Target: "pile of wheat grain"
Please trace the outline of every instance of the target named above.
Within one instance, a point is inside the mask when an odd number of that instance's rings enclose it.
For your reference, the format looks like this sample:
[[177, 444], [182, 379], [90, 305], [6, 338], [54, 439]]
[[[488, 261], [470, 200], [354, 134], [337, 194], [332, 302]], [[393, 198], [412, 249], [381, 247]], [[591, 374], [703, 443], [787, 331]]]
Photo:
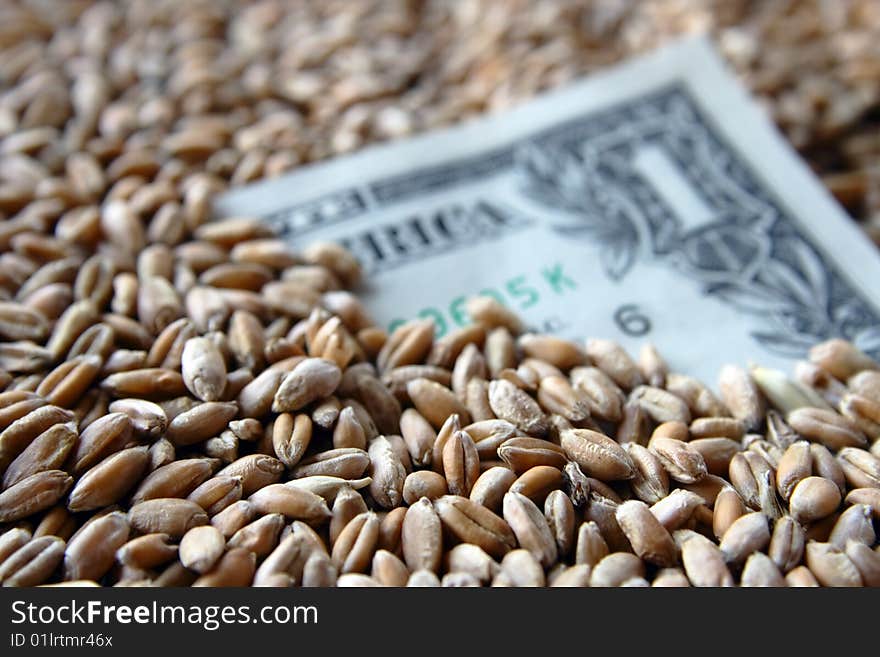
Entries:
[[[409, 322], [389, 334], [373, 324], [354, 292], [361, 270], [349, 253], [326, 243], [295, 252], [258, 219], [210, 221], [211, 201], [225, 187], [276, 175], [305, 162], [497, 109], [680, 32], [740, 21], [740, 28], [718, 28], [721, 43], [799, 146], [809, 150], [831, 139], [859, 172], [870, 167], [873, 137], [857, 128], [876, 104], [871, 74], [877, 13], [870, 3], [821, 3], [824, 13], [777, 16], [786, 3], [665, 3], [475, 2], [289, 3], [171, 2], [3, 2], [0, 27], [0, 583], [17, 586], [64, 582], [115, 585], [728, 585], [878, 585], [880, 568], [875, 526], [880, 509], [880, 365], [838, 339], [815, 347], [791, 377], [763, 368], [726, 367], [719, 374], [718, 393], [683, 373], [672, 372], [649, 345], [635, 359], [605, 339], [575, 343], [529, 332], [515, 316], [489, 298], [468, 303], [472, 325], [437, 340], [430, 322]], [[860, 198], [859, 174], [836, 182]]]

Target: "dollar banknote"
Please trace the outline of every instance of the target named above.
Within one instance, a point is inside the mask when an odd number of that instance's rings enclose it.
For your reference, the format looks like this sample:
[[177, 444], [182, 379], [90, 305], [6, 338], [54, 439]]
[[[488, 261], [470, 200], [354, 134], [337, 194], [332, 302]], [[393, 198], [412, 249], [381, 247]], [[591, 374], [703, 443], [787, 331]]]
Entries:
[[757, 362], [786, 370], [815, 343], [836, 336], [845, 337], [873, 356], [880, 356], [880, 255], [824, 189], [726, 67], [706, 39], [686, 40], [548, 93], [511, 110], [424, 135], [379, 146], [228, 192], [215, 203], [216, 216], [261, 216], [296, 246], [319, 240], [337, 240], [359, 257], [366, 275], [360, 293], [375, 320], [390, 330], [412, 318], [433, 318], [439, 336], [467, 324], [466, 298], [489, 294], [519, 313], [532, 329], [578, 340], [589, 336], [615, 339], [634, 353], [644, 342], [654, 342], [672, 369], [713, 380], [721, 364]]

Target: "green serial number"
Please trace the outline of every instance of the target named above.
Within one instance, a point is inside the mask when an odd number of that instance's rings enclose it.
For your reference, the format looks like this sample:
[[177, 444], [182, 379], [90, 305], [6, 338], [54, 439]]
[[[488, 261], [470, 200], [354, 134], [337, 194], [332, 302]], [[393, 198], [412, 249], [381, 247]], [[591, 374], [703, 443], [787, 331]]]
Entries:
[[[518, 311], [524, 311], [538, 304], [546, 296], [560, 296], [577, 289], [577, 283], [565, 273], [560, 263], [541, 269], [539, 274], [530, 276], [524, 274], [513, 277], [505, 281], [498, 287], [492, 287], [473, 290], [470, 294], [465, 294], [454, 297], [446, 305], [425, 307], [418, 312], [416, 316], [423, 319], [432, 319], [435, 324], [435, 336], [441, 337], [456, 327], [463, 327], [470, 322], [465, 308], [467, 299], [476, 295], [493, 297], [501, 303]], [[396, 317], [388, 326], [389, 333], [408, 320]]]

